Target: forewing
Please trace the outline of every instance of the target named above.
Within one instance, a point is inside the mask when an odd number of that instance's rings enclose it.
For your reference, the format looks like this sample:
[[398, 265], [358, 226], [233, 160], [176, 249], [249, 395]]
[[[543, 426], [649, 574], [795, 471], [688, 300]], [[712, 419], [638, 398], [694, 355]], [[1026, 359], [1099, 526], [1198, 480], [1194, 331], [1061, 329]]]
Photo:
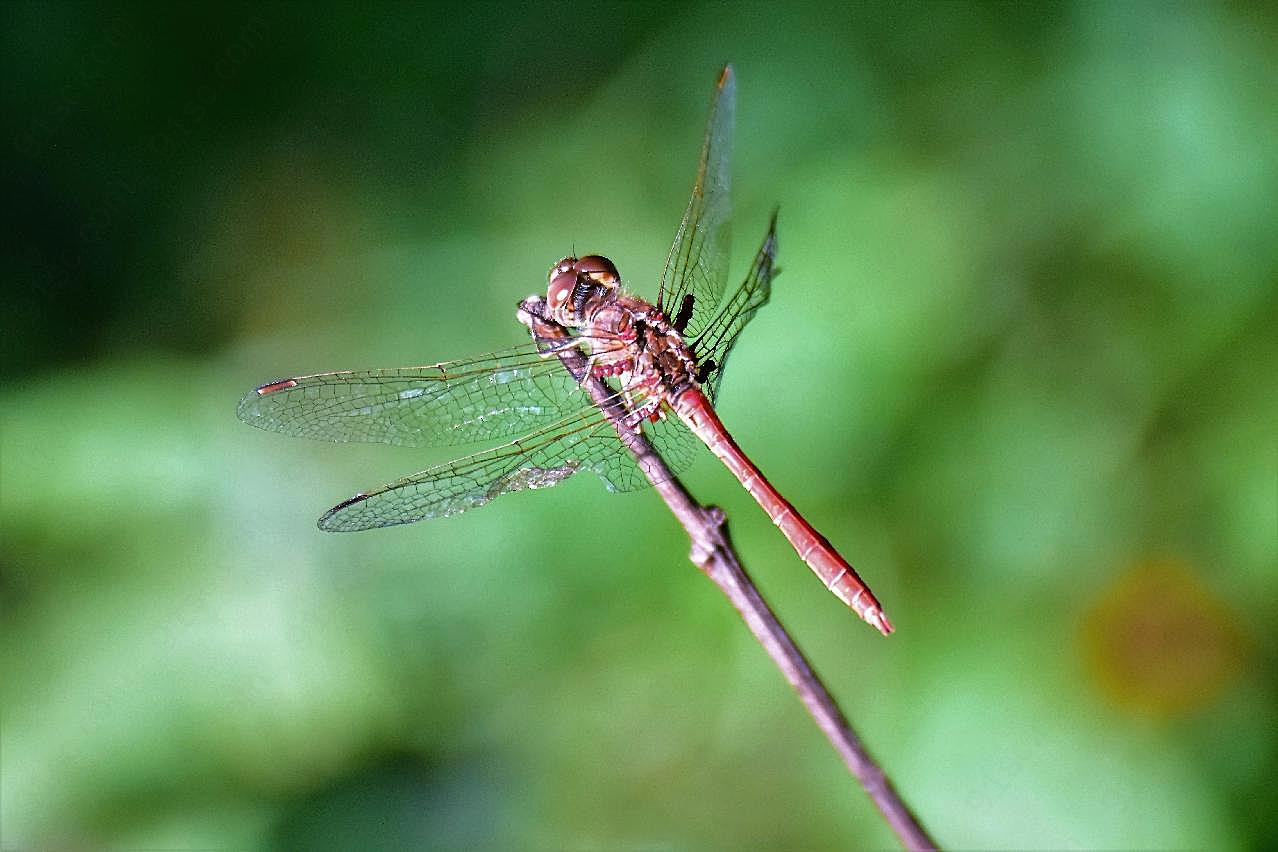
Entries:
[[662, 273], [657, 305], [679, 330], [689, 336], [696, 336], [714, 312], [724, 290], [730, 246], [730, 171], [735, 105], [735, 81], [731, 66], [724, 66], [712, 103], [697, 176], [685, 214], [679, 226]]
[[725, 361], [744, 327], [770, 297], [772, 281], [779, 272], [775, 265], [777, 246], [776, 229], [777, 213], [774, 209], [771, 217], [768, 231], [745, 279], [693, 343], [700, 371], [698, 377], [707, 396], [713, 400], [721, 379]]
[[252, 390], [239, 402], [238, 418], [258, 428], [312, 439], [337, 442], [373, 442], [415, 447], [448, 445], [507, 438], [536, 430], [581, 407], [588, 398], [555, 357], [544, 357], [536, 344], [530, 343], [507, 350], [433, 365], [357, 372], [333, 372], [282, 380]]

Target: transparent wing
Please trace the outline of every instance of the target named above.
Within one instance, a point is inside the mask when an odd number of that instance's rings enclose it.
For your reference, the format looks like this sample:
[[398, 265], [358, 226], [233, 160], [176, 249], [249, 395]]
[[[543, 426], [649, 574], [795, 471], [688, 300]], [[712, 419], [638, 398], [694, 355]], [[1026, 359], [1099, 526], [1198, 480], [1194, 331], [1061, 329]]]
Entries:
[[589, 399], [555, 357], [546, 357], [542, 348], [532, 342], [503, 351], [426, 366], [324, 373], [272, 382], [247, 393], [236, 412], [245, 423], [270, 431], [332, 442], [375, 442], [406, 446], [441, 446], [512, 437], [538, 429], [580, 408]]
[[699, 365], [698, 378], [707, 396], [713, 401], [720, 382], [725, 361], [744, 327], [770, 297], [772, 281], [779, 272], [775, 265], [777, 246], [776, 229], [777, 213], [774, 209], [771, 217], [768, 231], [745, 279], [692, 344]]
[[[686, 471], [699, 456], [705, 445], [674, 413], [667, 412], [667, 416], [660, 420], [643, 424], [642, 431], [644, 436], [660, 455], [672, 474], [678, 475]], [[610, 488], [617, 491], [628, 491], [646, 487], [651, 484], [629, 453], [622, 449], [623, 464], [604, 478]]]
[[730, 167], [735, 105], [735, 81], [731, 66], [725, 66], [720, 76], [712, 103], [697, 176], [685, 214], [679, 226], [662, 274], [657, 305], [678, 330], [695, 337], [715, 311], [725, 285], [730, 244]]
[[[611, 490], [628, 491], [647, 486], [649, 482], [620, 441], [615, 430], [600, 409], [590, 404], [550, 425], [505, 445], [439, 465], [345, 500], [319, 519], [319, 528], [330, 531], [352, 531], [395, 525], [455, 514], [484, 505], [503, 493], [554, 486], [581, 470], [592, 470], [602, 478]], [[698, 440], [674, 417], [644, 428], [674, 474], [686, 467], [694, 457]]]

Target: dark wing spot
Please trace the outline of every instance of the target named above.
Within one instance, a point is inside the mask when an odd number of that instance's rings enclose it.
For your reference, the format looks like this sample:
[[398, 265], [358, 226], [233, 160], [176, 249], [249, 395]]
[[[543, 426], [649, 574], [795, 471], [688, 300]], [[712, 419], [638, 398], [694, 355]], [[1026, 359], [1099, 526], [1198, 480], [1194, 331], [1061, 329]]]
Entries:
[[355, 504], [359, 503], [368, 499], [370, 496], [361, 492], [341, 502], [329, 510], [318, 520], [317, 525], [321, 530], [329, 531], [333, 531], [333, 527], [330, 524], [331, 519], [341, 511]]
[[689, 293], [684, 295], [678, 310], [673, 321], [672, 326], [677, 332], [682, 333], [686, 328], [691, 318], [695, 299], [693, 294]]
[[295, 387], [298, 385], [298, 382], [292, 379], [288, 379], [267, 384], [257, 388], [257, 394], [263, 395]]
[[696, 375], [697, 384], [704, 384], [712, 373], [720, 366], [712, 359], [708, 359], [705, 363], [699, 365]]

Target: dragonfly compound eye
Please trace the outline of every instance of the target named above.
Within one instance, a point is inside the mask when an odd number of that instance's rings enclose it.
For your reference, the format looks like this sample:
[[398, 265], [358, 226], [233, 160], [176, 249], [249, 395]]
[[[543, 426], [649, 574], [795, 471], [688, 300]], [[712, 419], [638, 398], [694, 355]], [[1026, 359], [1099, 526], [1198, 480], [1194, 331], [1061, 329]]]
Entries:
[[563, 273], [574, 271], [578, 262], [576, 257], [568, 256], [555, 263], [548, 272], [548, 281]]
[[548, 280], [547, 295], [547, 305], [551, 318], [562, 324], [567, 324], [572, 319], [574, 294], [578, 281], [578, 275], [575, 268], [575, 261], [564, 260], [551, 269]]
[[620, 277], [614, 265], [606, 258], [596, 255], [590, 255], [580, 258], [566, 257], [552, 267], [548, 276], [547, 303], [551, 318], [562, 325], [571, 326], [581, 322], [581, 313], [588, 300], [609, 291], [615, 291], [620, 283]]
[[620, 282], [620, 276], [614, 264], [605, 257], [597, 255], [588, 255], [579, 259], [576, 264], [578, 273], [596, 283], [609, 288], [616, 287]]

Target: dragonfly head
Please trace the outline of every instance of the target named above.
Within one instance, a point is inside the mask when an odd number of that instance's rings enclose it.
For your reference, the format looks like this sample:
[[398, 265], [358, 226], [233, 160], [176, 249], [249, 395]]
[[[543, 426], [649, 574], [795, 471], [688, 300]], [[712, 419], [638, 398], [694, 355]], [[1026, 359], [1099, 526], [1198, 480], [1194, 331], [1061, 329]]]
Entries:
[[580, 258], [565, 257], [552, 267], [548, 276], [547, 302], [551, 319], [567, 327], [578, 326], [584, 322], [583, 309], [588, 302], [606, 293], [615, 292], [621, 280], [614, 264], [606, 258], [598, 255], [588, 255]]

